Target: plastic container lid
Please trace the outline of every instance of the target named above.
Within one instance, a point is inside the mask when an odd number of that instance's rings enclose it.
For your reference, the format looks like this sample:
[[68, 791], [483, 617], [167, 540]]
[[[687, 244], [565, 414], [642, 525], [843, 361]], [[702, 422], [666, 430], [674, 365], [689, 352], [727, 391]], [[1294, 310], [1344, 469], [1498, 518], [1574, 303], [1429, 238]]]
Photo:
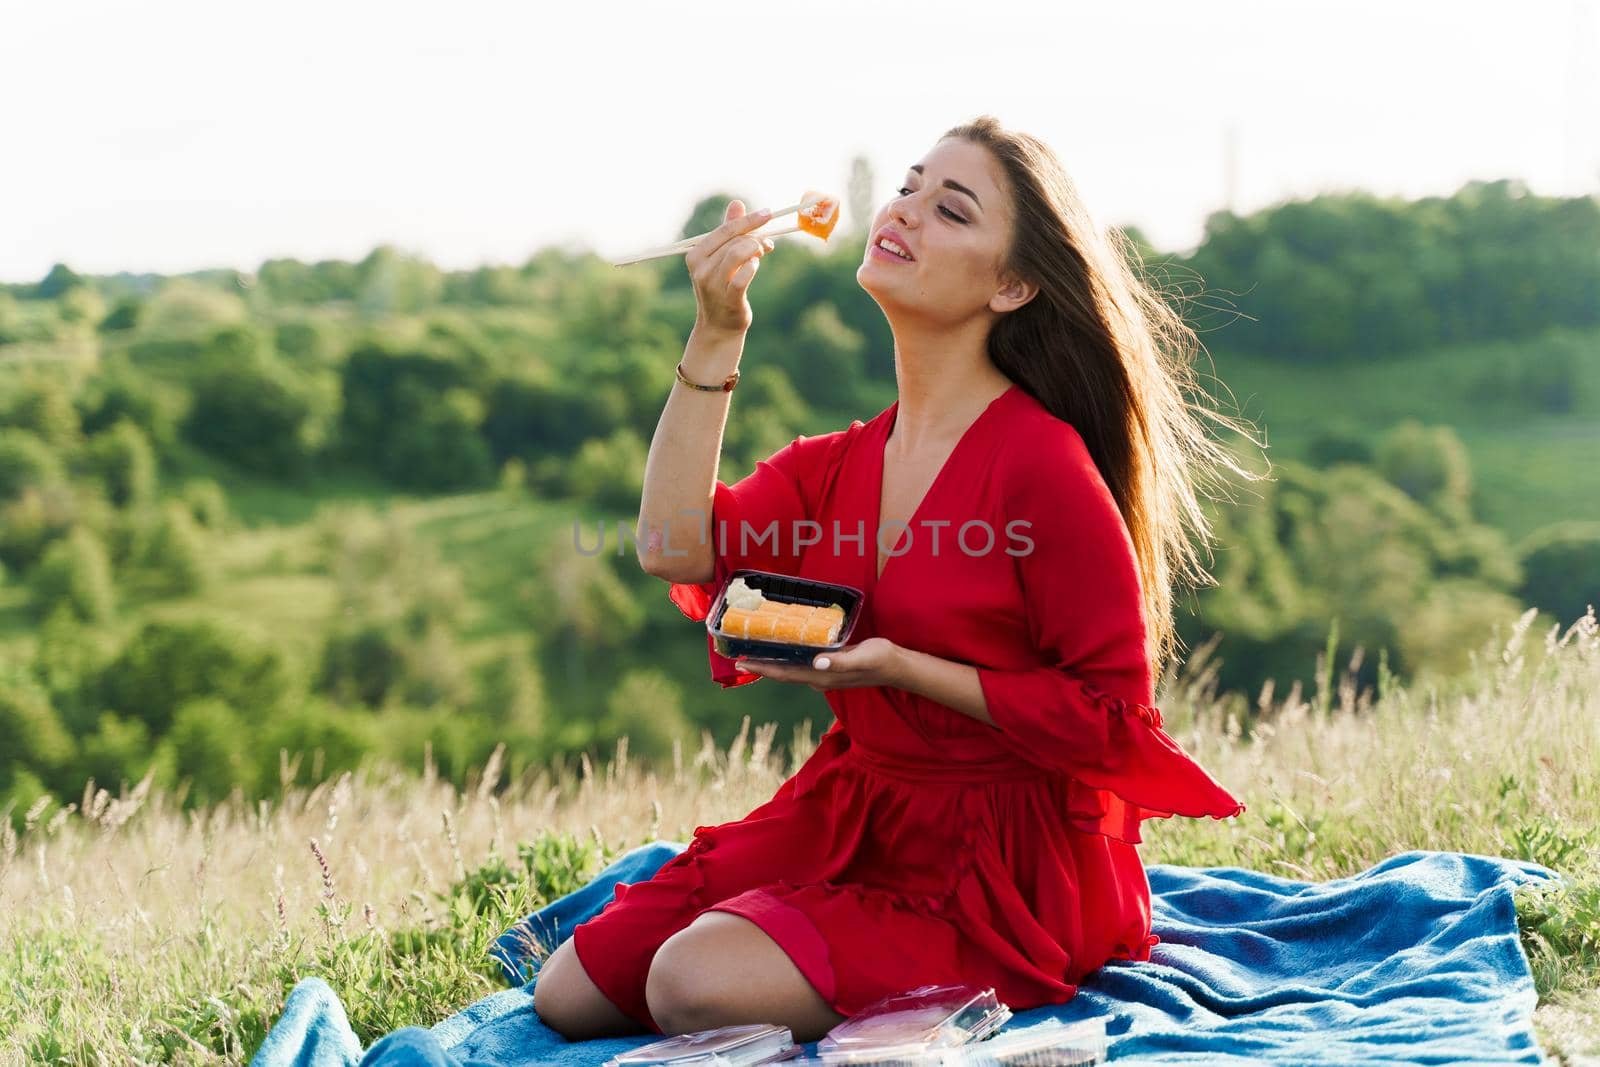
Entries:
[[999, 1002], [992, 988], [982, 989], [966, 984], [926, 985], [881, 999], [834, 1027], [818, 1044], [818, 1056], [829, 1062], [869, 1062], [852, 1058], [857, 1051], [900, 1056], [912, 1055], [931, 1049], [947, 1048], [985, 1039], [1011, 1018], [1011, 1009]]
[[799, 1051], [789, 1028], [767, 1024], [740, 1024], [678, 1035], [620, 1053], [606, 1061], [605, 1067], [644, 1067], [648, 1065], [704, 1065], [708, 1067], [747, 1067], [785, 1059]]
[[1011, 1033], [1001, 1032], [988, 1039], [948, 1048], [906, 1049], [863, 1047], [847, 1053], [835, 1053], [791, 1060], [785, 1067], [824, 1067], [828, 1065], [849, 1064], [869, 1067], [1085, 1067], [1106, 1062], [1108, 1044], [1105, 1031], [1109, 1016], [1069, 1024], [1053, 1021]]
[[1109, 1015], [1071, 1023], [1054, 1021], [1009, 1033], [1003, 1032], [982, 1043], [952, 1050], [960, 1055], [960, 1059], [947, 1059], [947, 1064], [959, 1064], [963, 1067], [1009, 1067], [1027, 1065], [1058, 1067], [1077, 1067], [1105, 1062], [1108, 1046], [1106, 1027]]

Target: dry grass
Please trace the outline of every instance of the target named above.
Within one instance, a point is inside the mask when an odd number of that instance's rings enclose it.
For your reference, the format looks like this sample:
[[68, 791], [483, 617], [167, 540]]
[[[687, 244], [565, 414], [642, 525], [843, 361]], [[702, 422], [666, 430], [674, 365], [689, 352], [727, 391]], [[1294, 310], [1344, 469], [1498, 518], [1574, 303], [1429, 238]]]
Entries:
[[[579, 882], [613, 854], [656, 837], [684, 840], [695, 825], [736, 818], [766, 799], [814, 748], [808, 728], [776, 748], [773, 727], [746, 730], [726, 752], [710, 744], [657, 770], [628, 759], [625, 742], [609, 764], [558, 765], [503, 784], [496, 759], [462, 789], [426, 769], [420, 778], [372, 769], [251, 806], [238, 797], [206, 811], [183, 811], [177, 798], [136, 787], [117, 799], [91, 785], [77, 804], [31, 811], [21, 836], [0, 828], [0, 926], [6, 947], [0, 982], [0, 1058], [8, 1062], [244, 1063], [281, 1008], [283, 996], [301, 974], [320, 973], [339, 989], [364, 1040], [405, 1024], [430, 1024], [499, 985], [482, 952], [509, 920]], [[1422, 694], [1389, 682], [1380, 698], [1327, 677], [1310, 699], [1264, 693], [1254, 705], [1210, 693], [1202, 655], [1188, 678], [1169, 686], [1161, 705], [1172, 733], [1251, 807], [1237, 821], [1175, 820], [1147, 824], [1146, 862], [1234, 864], [1307, 879], [1345, 876], [1406, 848], [1446, 849], [1536, 859], [1569, 875], [1569, 890], [1522, 901], [1526, 943], [1542, 994], [1537, 1024], [1548, 1051], [1562, 1058], [1594, 1051], [1600, 1016], [1600, 637], [1593, 615], [1528, 646], [1531, 611], [1499, 646], [1475, 656], [1470, 677]]]

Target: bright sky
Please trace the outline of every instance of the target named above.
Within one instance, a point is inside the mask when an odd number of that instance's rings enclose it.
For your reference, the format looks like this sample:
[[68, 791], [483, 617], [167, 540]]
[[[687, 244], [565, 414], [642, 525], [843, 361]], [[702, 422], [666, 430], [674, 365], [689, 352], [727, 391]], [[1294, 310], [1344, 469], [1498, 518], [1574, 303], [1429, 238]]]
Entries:
[[670, 241], [699, 197], [726, 190], [759, 206], [793, 204], [808, 187], [846, 195], [851, 156], [870, 157], [880, 204], [945, 128], [985, 112], [1044, 139], [1062, 158], [1097, 220], [1139, 226], [1165, 251], [1192, 248], [1208, 212], [1227, 205], [1230, 137], [1235, 210], [1357, 186], [1385, 195], [1448, 195], [1469, 179], [1523, 178], [1536, 193], [1600, 193], [1600, 0], [1401, 2], [1390, 0], [1064, 3], [1060, 0], [770, 3], [637, 0], [588, 3], [146, 0], [0, 0], [0, 281], [35, 281], [57, 260], [86, 273], [256, 267], [266, 257], [357, 259], [387, 241], [451, 268], [520, 261], [545, 244], [583, 245], [611, 255]]

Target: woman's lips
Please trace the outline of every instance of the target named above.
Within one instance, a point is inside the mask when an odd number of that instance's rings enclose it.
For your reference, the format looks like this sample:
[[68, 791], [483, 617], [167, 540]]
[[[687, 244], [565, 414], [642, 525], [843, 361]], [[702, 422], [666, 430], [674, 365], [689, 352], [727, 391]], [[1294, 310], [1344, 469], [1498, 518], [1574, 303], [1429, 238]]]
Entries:
[[908, 264], [915, 261], [906, 259], [888, 251], [875, 243], [870, 246], [869, 253], [878, 257], [900, 264]]

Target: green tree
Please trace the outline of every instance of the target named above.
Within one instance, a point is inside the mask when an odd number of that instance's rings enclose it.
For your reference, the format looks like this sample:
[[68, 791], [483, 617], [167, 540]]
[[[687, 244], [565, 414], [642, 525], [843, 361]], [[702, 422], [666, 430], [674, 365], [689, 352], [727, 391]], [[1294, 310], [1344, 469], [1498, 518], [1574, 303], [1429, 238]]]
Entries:
[[253, 747], [256, 766], [253, 777], [262, 791], [284, 785], [313, 785], [358, 767], [367, 754], [379, 751], [384, 745], [379, 721], [369, 714], [344, 708], [316, 696], [286, 709], [263, 726]]
[[[1199, 591], [1196, 614], [1179, 619], [1180, 638], [1190, 648], [1219, 633], [1219, 684], [1225, 688], [1255, 688], [1268, 676], [1285, 685], [1296, 679], [1306, 681], [1336, 619], [1342, 642], [1368, 650], [1365, 684], [1373, 684], [1376, 650], [1389, 649], [1397, 674], [1459, 661], [1462, 647], [1475, 647], [1516, 603], [1510, 596], [1520, 578], [1514, 555], [1497, 533], [1460, 516], [1432, 511], [1369, 468], [1343, 463], [1320, 471], [1295, 461], [1280, 461], [1258, 504], [1217, 508], [1213, 526], [1219, 551], [1214, 586]], [[1461, 616], [1449, 617], [1446, 606], [1459, 608]]]
[[482, 720], [494, 724], [498, 732], [532, 740], [542, 737], [546, 730], [547, 709], [541, 674], [529, 640], [524, 634], [511, 640], [510, 647], [495, 653], [480, 670], [473, 710]]
[[1473, 655], [1480, 653], [1482, 644], [1498, 630], [1503, 640], [1506, 630], [1525, 609], [1516, 597], [1472, 581], [1454, 578], [1441, 578], [1427, 588], [1404, 626], [1398, 630], [1397, 641], [1402, 660], [1418, 666], [1419, 677], [1455, 678], [1471, 667]]
[[[1532, 195], [1522, 182], [1467, 182], [1451, 198], [1431, 197], [1411, 202], [1356, 191], [1284, 203], [1246, 217], [1216, 211], [1206, 221], [1204, 241], [1182, 264], [1206, 281], [1214, 293], [1240, 296], [1235, 306], [1250, 318], [1213, 342], [1290, 361], [1380, 358], [1447, 343], [1533, 337], [1551, 325], [1585, 327], [1600, 324], [1600, 268], [1592, 253], [1600, 237], [1600, 201], [1593, 197], [1553, 198]], [[1507, 369], [1481, 385], [1490, 391], [1498, 380], [1518, 387], [1495, 398], [1560, 410], [1572, 381], [1559, 361], [1552, 361], [1523, 367]]]
[[407, 633], [400, 623], [367, 621], [333, 631], [325, 645], [316, 681], [318, 690], [343, 703], [360, 703], [375, 709], [396, 703], [427, 707], [441, 704], [454, 707], [464, 706], [471, 696], [471, 679], [463, 652], [451, 629], [436, 621], [428, 622], [420, 633]]
[[435, 624], [454, 628], [467, 605], [461, 568], [442, 560], [435, 544], [420, 538], [401, 516], [391, 512], [379, 516], [362, 507], [330, 507], [319, 515], [317, 541], [326, 569], [335, 582], [338, 592], [337, 606], [340, 619], [398, 623], [401, 635], [418, 636]]
[[131, 508], [148, 504], [155, 492], [157, 481], [157, 464], [155, 454], [148, 437], [132, 420], [123, 419], [108, 429], [91, 437], [86, 443], [85, 454], [86, 465], [105, 487], [108, 498], [117, 508]]
[[484, 486], [493, 479], [494, 467], [488, 445], [479, 431], [484, 415], [484, 406], [477, 396], [464, 388], [449, 389], [441, 396], [432, 395], [410, 381], [400, 385], [401, 405], [414, 416], [409, 423], [390, 434], [392, 450], [385, 455], [384, 474], [398, 484], [435, 491]]
[[831, 408], [845, 408], [857, 394], [865, 369], [866, 342], [862, 336], [845, 324], [833, 304], [819, 303], [809, 308], [801, 315], [797, 329], [781, 350], [784, 354], [783, 367], [801, 395], [813, 405]]
[[31, 772], [43, 783], [61, 785], [76, 755], [76, 744], [61, 723], [44, 690], [23, 671], [15, 667], [0, 665], [0, 737], [5, 739], [4, 747], [0, 749], [0, 798], [10, 792], [23, 772]]
[[165, 596], [189, 596], [210, 587], [216, 576], [217, 570], [209, 539], [187, 506], [178, 500], [167, 500], [154, 510], [152, 517], [142, 528], [134, 560], [149, 589]]
[[54, 300], [74, 289], [89, 284], [66, 264], [56, 263], [35, 288], [35, 298], [43, 300]]
[[84, 738], [79, 756], [73, 765], [77, 773], [86, 780], [91, 779], [114, 792], [141, 780], [154, 768], [152, 785], [158, 788], [168, 788], [175, 784], [175, 754], [172, 746], [153, 746], [148, 726], [139, 720], [124, 718], [110, 712], [104, 712], [99, 717], [95, 732]]
[[809, 419], [810, 409], [791, 383], [789, 377], [779, 366], [755, 365], [742, 374], [738, 389], [745, 394], [739, 404], [731, 409], [724, 437], [719, 476], [731, 484], [753, 469], [758, 461], [767, 459], [794, 439]]
[[169, 738], [175, 755], [176, 772], [180, 779], [188, 778], [193, 785], [185, 800], [196, 806], [209, 805], [225, 799], [237, 786], [245, 797], [253, 796], [257, 791], [256, 766], [252, 760], [246, 722], [236, 709], [220, 698], [208, 697], [185, 702], [175, 713]]
[[408, 704], [425, 707], [439, 705], [459, 709], [467, 704], [471, 696], [471, 677], [464, 652], [453, 630], [435, 622], [419, 634], [408, 638], [404, 645], [405, 669], [402, 680], [401, 698]]
[[309, 368], [327, 366], [334, 362], [337, 342], [332, 328], [318, 319], [308, 318], [281, 322], [276, 326], [274, 341], [276, 349], [298, 366]]
[[78, 407], [84, 434], [98, 434], [123, 421], [131, 422], [143, 432], [156, 450], [170, 454], [177, 435], [177, 419], [152, 382], [132, 365], [126, 356], [119, 353], [107, 357], [100, 371], [87, 382], [78, 399]]
[[141, 297], [127, 296], [118, 299], [100, 322], [98, 327], [102, 334], [136, 329], [140, 324], [146, 303]]
[[64, 383], [52, 377], [37, 375], [29, 378], [16, 388], [5, 410], [5, 420], [10, 429], [30, 432], [54, 448], [67, 449], [76, 446], [81, 439], [81, 425], [68, 388]]
[[446, 355], [437, 351], [440, 340], [413, 349], [398, 349], [381, 342], [364, 342], [353, 351], [340, 370], [343, 403], [338, 431], [341, 451], [349, 460], [368, 466], [396, 484], [412, 488], [434, 490], [480, 486], [493, 478], [494, 465], [480, 430], [486, 414], [479, 400], [490, 378], [481, 360], [469, 354]]
[[65, 468], [57, 452], [45, 441], [36, 434], [23, 429], [7, 428], [0, 430], [0, 500], [15, 499], [27, 489], [59, 486], [67, 480]]
[[268, 718], [279, 709], [291, 691], [290, 680], [280, 650], [208, 619], [146, 621], [110, 663], [100, 678], [101, 704], [119, 714], [133, 717], [149, 725], [153, 736], [161, 737], [172, 724], [176, 708], [192, 700], [213, 697], [246, 715], [252, 722]]
[[213, 479], [201, 478], [185, 482], [179, 494], [197, 523], [208, 531], [219, 532], [227, 529], [230, 521], [230, 512], [227, 495], [222, 486]]
[[71, 288], [58, 299], [58, 313], [63, 323], [72, 324], [80, 324], [96, 330], [108, 312], [104, 297], [94, 288], [87, 286]]
[[224, 331], [215, 336], [204, 366], [193, 385], [193, 404], [183, 426], [184, 433], [193, 443], [247, 470], [293, 479], [305, 478], [324, 447], [332, 425], [335, 403], [330, 390], [319, 390], [315, 384], [257, 346], [241, 331]]
[[734, 199], [740, 199], [747, 211], [755, 210], [762, 206], [753, 203], [749, 197], [740, 197], [727, 193], [719, 192], [702, 197], [692, 207], [675, 240], [681, 240], [713, 230], [722, 223], [729, 203]]
[[18, 302], [8, 293], [0, 292], [0, 346], [16, 343], [25, 339], [24, 325]]
[[1519, 592], [1522, 601], [1552, 615], [1565, 627], [1584, 615], [1591, 604], [1600, 613], [1600, 522], [1569, 521], [1544, 527], [1525, 538], [1516, 548], [1525, 577]]
[[73, 528], [88, 519], [90, 506], [65, 483], [30, 485], [8, 503], [0, 495], [0, 561], [21, 572], [31, 568], [40, 560], [49, 545], [68, 534]]
[[1472, 486], [1470, 459], [1455, 430], [1445, 425], [1426, 427], [1416, 420], [1406, 419], [1390, 430], [1379, 442], [1375, 456], [1377, 468], [1385, 478], [1415, 500], [1433, 509], [1463, 519], [1470, 518]]
[[460, 714], [458, 710], [446, 707], [419, 709], [398, 705], [381, 711], [376, 717], [378, 735], [383, 739], [382, 758], [397, 766], [415, 771], [421, 770], [429, 757], [446, 780], [462, 783], [470, 770], [481, 768], [496, 741], [482, 724]]
[[359, 703], [375, 709], [385, 705], [393, 694], [398, 694], [406, 672], [405, 635], [396, 624], [365, 621], [333, 631], [325, 642], [315, 684], [318, 690], [345, 704]]
[[1507, 346], [1507, 356], [1479, 373], [1467, 386], [1465, 397], [1470, 403], [1491, 409], [1564, 415], [1579, 408], [1585, 397], [1583, 367], [1595, 359], [1594, 344], [1572, 330], [1553, 327], [1524, 344]]
[[343, 261], [329, 261], [313, 266], [291, 259], [271, 259], [263, 262], [257, 272], [258, 283], [269, 300], [280, 305], [307, 305], [354, 299], [357, 282], [354, 265]]
[[482, 431], [496, 462], [515, 457], [531, 462], [543, 457], [565, 457], [571, 455], [589, 438], [601, 436], [625, 421], [629, 415], [627, 394], [613, 387], [595, 388], [591, 380], [560, 378], [552, 383], [524, 372], [498, 378], [489, 391]]
[[45, 618], [59, 605], [66, 605], [82, 620], [97, 623], [109, 622], [116, 610], [116, 591], [109, 560], [101, 540], [90, 530], [78, 526], [68, 536], [51, 544], [31, 576], [33, 611], [38, 618]]
[[553, 534], [532, 561], [534, 574], [519, 589], [528, 624], [542, 646], [551, 652], [564, 671], [563, 690], [576, 695], [589, 681], [590, 659], [612, 655], [638, 632], [644, 621], [644, 613], [639, 601], [618, 577], [613, 559], [621, 546], [608, 522], [597, 554], [591, 532], [576, 527]]
[[629, 754], [657, 763], [670, 758], [674, 740], [689, 742], [694, 732], [683, 712], [681, 690], [668, 676], [654, 669], [636, 669], [625, 672], [609, 696], [605, 715], [599, 727], [597, 739], [610, 746], [620, 737], [628, 737]]
[[567, 473], [566, 491], [574, 498], [604, 509], [636, 509], [642, 496], [644, 463], [647, 456], [647, 445], [631, 428], [621, 427], [603, 439], [589, 440], [580, 448]]
[[115, 653], [114, 638], [84, 624], [70, 605], [60, 602], [39, 627], [29, 668], [34, 676], [44, 688], [66, 727], [75, 736], [82, 736], [94, 730], [101, 709], [97, 685], [100, 674]]
[[379, 245], [357, 265], [358, 288], [357, 301], [362, 310], [370, 314], [419, 311], [437, 303], [443, 291], [443, 278], [438, 269], [426, 260], [408, 255], [389, 245]]
[[1373, 465], [1375, 458], [1375, 450], [1371, 434], [1350, 422], [1337, 422], [1321, 427], [1308, 443], [1306, 459], [1312, 466], [1327, 467], [1337, 463], [1352, 463], [1369, 466]]
[[238, 294], [188, 278], [178, 277], [165, 280], [149, 300], [139, 333], [149, 339], [204, 338], [225, 327], [241, 325], [248, 320], [248, 307]]

